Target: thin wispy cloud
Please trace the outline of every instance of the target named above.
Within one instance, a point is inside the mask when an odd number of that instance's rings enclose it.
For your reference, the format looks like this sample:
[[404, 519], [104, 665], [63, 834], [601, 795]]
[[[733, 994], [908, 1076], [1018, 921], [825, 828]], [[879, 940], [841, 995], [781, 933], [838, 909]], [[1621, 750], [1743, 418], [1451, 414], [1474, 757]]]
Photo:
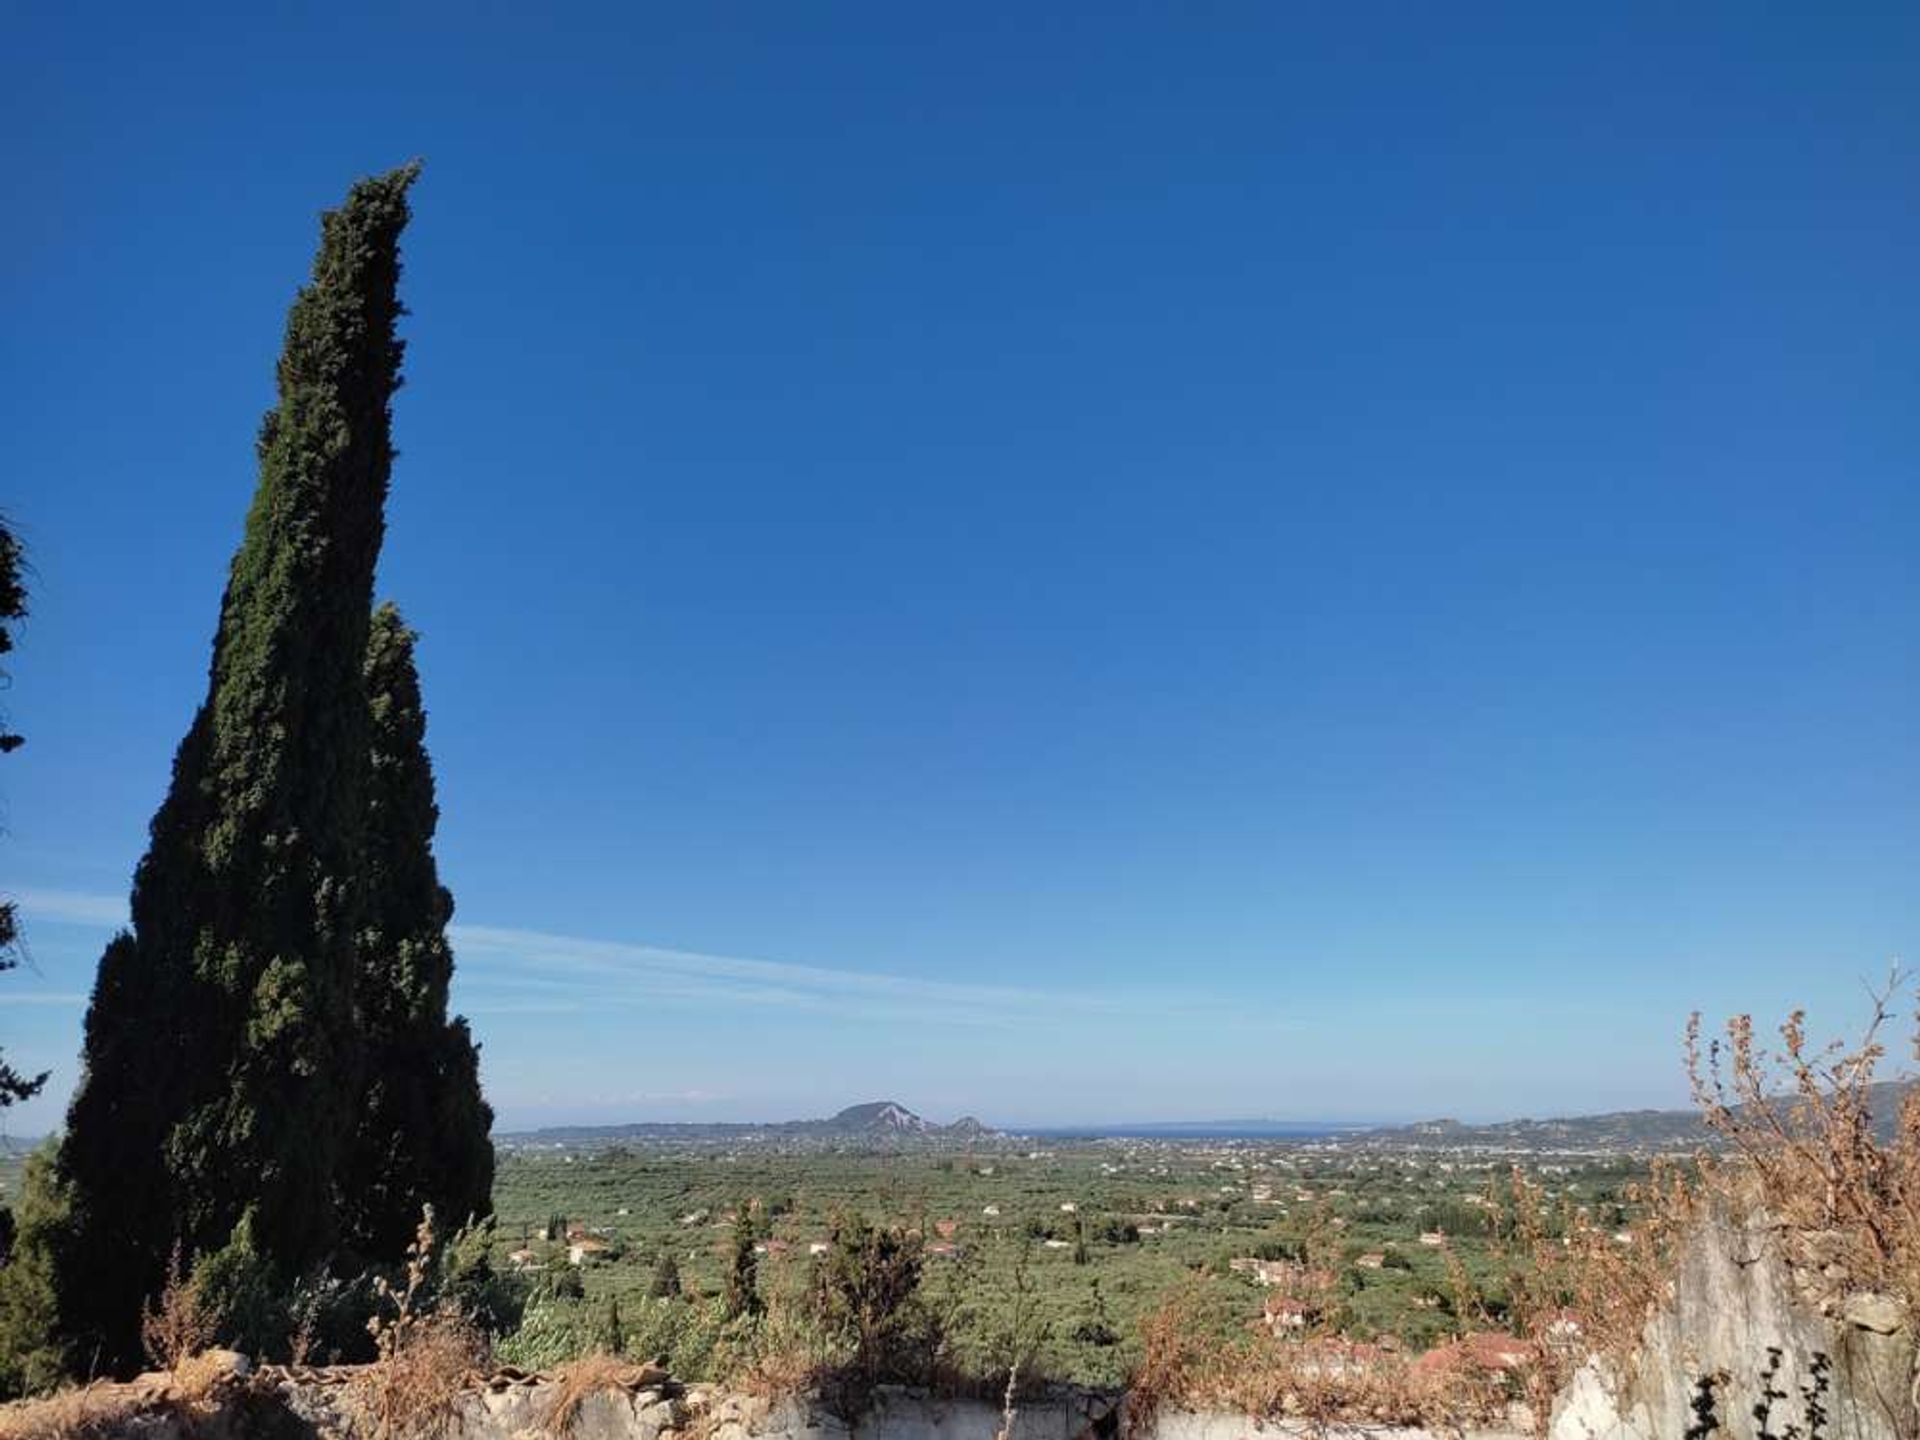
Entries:
[[[456, 925], [449, 930], [468, 982], [485, 989], [508, 961], [516, 978], [531, 970], [547, 982], [564, 981], [597, 1006], [677, 1000], [689, 1003], [827, 1012], [870, 1019], [934, 1021], [960, 1025], [1011, 1024], [1057, 1012], [1072, 997], [1024, 988], [950, 982], [896, 974], [719, 955], [637, 943], [603, 940], [503, 927]], [[469, 1007], [476, 1011], [552, 1004], [551, 999], [507, 999], [476, 998]]]
[[[1188, 993], [1070, 992], [933, 979], [920, 976], [742, 957], [504, 927], [457, 925], [449, 928], [468, 984], [486, 991], [495, 983], [575, 986], [583, 1006], [653, 1005], [669, 999], [698, 1004], [808, 1011], [851, 1018], [960, 1026], [1057, 1025], [1063, 1015], [1161, 1022], [1198, 1021], [1239, 1029], [1292, 1029], [1286, 1020], [1254, 1015], [1217, 997]], [[547, 1006], [552, 1000], [485, 996], [469, 1002], [469, 1010], [509, 1013], [517, 1007]]]
[[[534, 1016], [675, 1003], [693, 1007], [777, 1009], [868, 1020], [988, 1027], [1057, 1024], [1061, 1014], [1160, 1021], [1200, 1021], [1234, 1028], [1285, 1029], [1286, 1021], [1252, 1017], [1223, 999], [1190, 993], [1067, 992], [715, 954], [642, 943], [566, 935], [524, 928], [458, 924], [448, 931], [459, 956], [460, 1008], [473, 1016]], [[73, 924], [109, 929], [129, 923], [123, 897], [59, 889], [31, 889], [16, 897], [28, 922]], [[20, 1003], [85, 1003], [84, 994], [66, 998], [13, 996]]]
[[48, 923], [65, 923], [112, 928], [125, 927], [130, 921], [126, 895], [104, 895], [60, 889], [28, 889], [15, 892], [12, 897], [27, 920]]

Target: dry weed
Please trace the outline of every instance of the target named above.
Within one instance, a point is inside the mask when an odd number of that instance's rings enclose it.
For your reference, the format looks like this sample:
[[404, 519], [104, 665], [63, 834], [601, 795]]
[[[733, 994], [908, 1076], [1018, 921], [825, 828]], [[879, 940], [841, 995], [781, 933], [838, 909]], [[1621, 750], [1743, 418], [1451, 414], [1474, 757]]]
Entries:
[[432, 1308], [426, 1297], [436, 1247], [431, 1208], [427, 1209], [409, 1251], [405, 1285], [398, 1290], [383, 1280], [376, 1285], [377, 1294], [394, 1307], [392, 1316], [376, 1315], [368, 1327], [376, 1342], [377, 1359], [357, 1377], [351, 1403], [375, 1440], [419, 1440], [445, 1433], [455, 1419], [460, 1399], [472, 1386], [489, 1357], [486, 1337], [466, 1317]]
[[0, 1440], [104, 1440], [124, 1433], [129, 1420], [149, 1404], [151, 1399], [128, 1386], [98, 1381], [88, 1386], [65, 1389], [40, 1399], [18, 1402], [0, 1409]]
[[1709, 1126], [1725, 1144], [1734, 1162], [1716, 1170], [1715, 1198], [1730, 1206], [1734, 1215], [1763, 1217], [1780, 1241], [1794, 1276], [1814, 1303], [1829, 1313], [1851, 1291], [1874, 1291], [1893, 1295], [1911, 1307], [1920, 1299], [1920, 1087], [1910, 1088], [1901, 1101], [1891, 1141], [1882, 1141], [1874, 1127], [1875, 1075], [1887, 1052], [1882, 1037], [1904, 983], [1897, 972], [1875, 997], [1872, 1018], [1857, 1044], [1813, 1047], [1807, 1038], [1804, 1012], [1795, 1011], [1780, 1028], [1780, 1048], [1772, 1051], [1758, 1044], [1750, 1016], [1737, 1016], [1703, 1049], [1698, 1015], [1688, 1028], [1688, 1067], [1695, 1095]]
[[219, 1317], [206, 1305], [199, 1285], [186, 1275], [181, 1244], [177, 1240], [170, 1254], [166, 1281], [157, 1302], [148, 1304], [141, 1317], [141, 1339], [149, 1361], [157, 1368], [178, 1375], [183, 1363], [209, 1348], [215, 1336]]
[[1657, 1306], [1670, 1295], [1680, 1246], [1698, 1216], [1698, 1185], [1671, 1164], [1656, 1162], [1648, 1181], [1629, 1187], [1624, 1205], [1631, 1218], [1625, 1230], [1602, 1223], [1592, 1211], [1565, 1198], [1551, 1206], [1543, 1188], [1515, 1166], [1504, 1189], [1489, 1197], [1496, 1232], [1506, 1237], [1501, 1245], [1513, 1328], [1533, 1346], [1535, 1361], [1526, 1371], [1528, 1399], [1541, 1414], [1580, 1363], [1595, 1353], [1622, 1362], [1632, 1353]]
[[556, 1437], [564, 1437], [569, 1433], [585, 1402], [594, 1395], [615, 1391], [626, 1392], [664, 1380], [666, 1376], [661, 1367], [638, 1364], [624, 1357], [597, 1350], [563, 1366], [553, 1376], [557, 1390], [544, 1422], [547, 1432]]
[[1504, 1418], [1516, 1383], [1477, 1364], [1428, 1366], [1392, 1351], [1321, 1329], [1302, 1335], [1256, 1331], [1244, 1340], [1222, 1342], [1207, 1332], [1197, 1292], [1190, 1285], [1176, 1291], [1141, 1323], [1142, 1358], [1128, 1384], [1127, 1430], [1135, 1434], [1163, 1409], [1233, 1411], [1260, 1420], [1283, 1418], [1302, 1420], [1318, 1430], [1353, 1425], [1417, 1426], [1448, 1432]]
[[485, 1338], [462, 1318], [434, 1314], [419, 1317], [355, 1378], [353, 1406], [375, 1440], [422, 1440], [445, 1433], [455, 1419], [461, 1397], [471, 1390], [486, 1361]]
[[728, 1389], [745, 1395], [773, 1399], [818, 1391], [850, 1358], [833, 1344], [815, 1321], [810, 1309], [787, 1287], [770, 1287], [761, 1316], [721, 1343], [721, 1369]]

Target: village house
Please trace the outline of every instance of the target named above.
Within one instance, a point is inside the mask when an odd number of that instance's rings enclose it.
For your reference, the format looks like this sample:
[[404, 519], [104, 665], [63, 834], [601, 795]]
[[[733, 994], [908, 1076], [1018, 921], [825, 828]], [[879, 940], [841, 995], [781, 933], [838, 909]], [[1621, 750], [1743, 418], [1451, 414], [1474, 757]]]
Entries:
[[1308, 1302], [1292, 1297], [1277, 1295], [1269, 1295], [1263, 1307], [1263, 1320], [1268, 1329], [1278, 1332], [1304, 1329], [1309, 1323], [1313, 1308]]
[[589, 1258], [603, 1254], [611, 1248], [606, 1242], [591, 1236], [583, 1236], [570, 1242], [568, 1250], [569, 1263], [575, 1266], [580, 1266]]
[[1416, 1376], [1431, 1378], [1460, 1373], [1508, 1373], [1529, 1366], [1538, 1359], [1538, 1351], [1532, 1343], [1502, 1332], [1471, 1332], [1458, 1340], [1436, 1347], [1419, 1357], [1413, 1368]]
[[1270, 1287], [1292, 1282], [1301, 1277], [1301, 1267], [1289, 1261], [1262, 1261], [1255, 1262], [1252, 1272], [1255, 1281], [1262, 1286]]

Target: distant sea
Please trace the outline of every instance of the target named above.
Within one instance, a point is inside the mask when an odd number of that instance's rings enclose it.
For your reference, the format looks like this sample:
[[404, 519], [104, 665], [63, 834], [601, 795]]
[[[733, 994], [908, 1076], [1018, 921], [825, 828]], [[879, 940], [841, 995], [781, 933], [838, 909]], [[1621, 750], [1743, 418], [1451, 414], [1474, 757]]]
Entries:
[[1150, 1122], [1029, 1127], [1009, 1127], [1015, 1133], [1050, 1139], [1306, 1140], [1333, 1138], [1379, 1128], [1380, 1122], [1281, 1121], [1256, 1119], [1252, 1120]]

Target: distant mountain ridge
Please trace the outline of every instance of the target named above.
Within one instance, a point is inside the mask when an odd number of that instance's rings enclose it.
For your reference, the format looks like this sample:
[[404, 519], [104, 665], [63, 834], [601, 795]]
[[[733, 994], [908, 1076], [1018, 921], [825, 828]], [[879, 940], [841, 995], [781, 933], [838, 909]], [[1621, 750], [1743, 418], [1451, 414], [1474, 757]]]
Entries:
[[[1265, 1121], [1245, 1122], [1230, 1132], [1214, 1125], [1165, 1122], [1142, 1127], [1076, 1127], [1022, 1132], [1060, 1140], [1103, 1137], [1202, 1141], [1219, 1139], [1322, 1143], [1359, 1147], [1632, 1153], [1690, 1151], [1717, 1142], [1696, 1111], [1643, 1109], [1543, 1119], [1526, 1118], [1478, 1124], [1446, 1118], [1382, 1127]], [[648, 1122], [610, 1125], [549, 1127], [495, 1136], [501, 1148], [589, 1148], [628, 1143], [666, 1143], [879, 1150], [1005, 1142], [1015, 1138], [967, 1115], [947, 1125], [930, 1122], [895, 1100], [854, 1104], [827, 1118], [763, 1123]], [[1875, 1130], [1884, 1141], [1892, 1136], [1903, 1100], [1918, 1080], [1903, 1079], [1876, 1083], [1868, 1092]]]
[[861, 1145], [879, 1146], [956, 1143], [997, 1138], [1001, 1134], [969, 1114], [947, 1126], [930, 1122], [897, 1101], [885, 1100], [851, 1105], [829, 1118], [778, 1122], [643, 1122], [609, 1125], [548, 1127], [497, 1136], [497, 1142], [505, 1147], [586, 1146], [655, 1141], [698, 1143]]
[[[1373, 1129], [1353, 1138], [1360, 1143], [1413, 1147], [1508, 1148], [1530, 1150], [1559, 1149], [1613, 1151], [1688, 1149], [1714, 1145], [1716, 1138], [1696, 1110], [1658, 1110], [1647, 1109], [1548, 1119], [1520, 1119], [1472, 1125], [1452, 1119], [1436, 1119], [1403, 1126]], [[1868, 1089], [1868, 1101], [1876, 1134], [1884, 1141], [1892, 1138], [1902, 1102], [1917, 1081], [1908, 1079], [1877, 1082]], [[1787, 1096], [1778, 1100], [1782, 1116], [1791, 1112], [1795, 1097]]]
[[847, 1107], [829, 1120], [820, 1123], [832, 1129], [835, 1133], [921, 1135], [929, 1133], [934, 1127], [926, 1120], [894, 1101], [878, 1101]]

